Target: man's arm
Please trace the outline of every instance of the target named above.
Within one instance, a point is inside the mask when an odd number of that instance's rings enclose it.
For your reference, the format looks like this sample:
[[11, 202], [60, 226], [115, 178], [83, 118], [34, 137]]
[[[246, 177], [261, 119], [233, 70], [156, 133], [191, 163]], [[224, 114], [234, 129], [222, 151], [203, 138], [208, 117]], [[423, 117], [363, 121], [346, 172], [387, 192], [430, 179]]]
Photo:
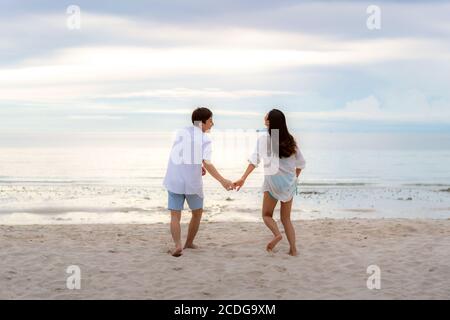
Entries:
[[296, 168], [296, 176], [298, 177], [300, 174], [302, 170], [301, 168]]
[[227, 190], [229, 190], [233, 189], [233, 184], [230, 180], [226, 179], [221, 175], [220, 174], [212, 163], [208, 161], [204, 160], [203, 159], [203, 164], [205, 168], [211, 176], [221, 183], [223, 187]]

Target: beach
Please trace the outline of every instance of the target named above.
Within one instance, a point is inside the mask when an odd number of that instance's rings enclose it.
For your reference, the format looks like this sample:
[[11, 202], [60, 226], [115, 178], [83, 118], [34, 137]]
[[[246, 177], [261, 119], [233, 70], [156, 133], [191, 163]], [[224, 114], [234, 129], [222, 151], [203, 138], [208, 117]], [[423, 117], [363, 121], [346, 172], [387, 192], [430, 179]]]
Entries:
[[[270, 239], [270, 234], [262, 222], [203, 222], [197, 238], [198, 249], [185, 250], [183, 256], [176, 258], [166, 253], [172, 243], [167, 223], [139, 224], [30, 225], [0, 225], [0, 299], [450, 299], [450, 219], [319, 219], [295, 221], [299, 253], [297, 257], [287, 256], [288, 246], [285, 237], [273, 253], [265, 252], [265, 245]], [[67, 267], [77, 265], [81, 272], [81, 288], [72, 290], [67, 288]], [[371, 264], [380, 268], [380, 289], [367, 289], [367, 269]], [[184, 213], [183, 222], [187, 222], [190, 214]], [[188, 227], [183, 225], [183, 237]]]
[[[450, 21], [450, 1], [362, 1], [160, 1], [110, 2], [81, 0], [65, 5], [55, 1], [5, 1], [0, 20], [0, 245], [0, 300], [118, 299], [184, 300], [259, 300], [261, 305], [270, 300], [450, 299]], [[188, 233], [192, 209], [195, 213], [186, 248], [180, 258], [180, 229], [178, 211], [182, 211], [181, 230], [183, 245]], [[272, 207], [282, 238], [273, 251], [267, 251], [281, 236], [270, 218]], [[295, 228], [298, 256], [295, 249], [292, 223]], [[196, 235], [201, 210], [200, 230]]]
[[[64, 144], [44, 147], [48, 139], [44, 137], [31, 145], [0, 147], [0, 299], [421, 299], [450, 299], [450, 174], [448, 163], [450, 136], [429, 135], [411, 136], [367, 134], [352, 136], [340, 134], [301, 135], [307, 167], [301, 174], [295, 194], [291, 216], [297, 232], [299, 257], [289, 257], [286, 236], [273, 253], [266, 253], [265, 247], [271, 236], [261, 217], [263, 171], [258, 167], [240, 191], [225, 191], [209, 174], [203, 177], [205, 196], [203, 217], [196, 243], [201, 248], [185, 251], [182, 257], [175, 258], [166, 253], [172, 247], [167, 206], [167, 192], [162, 185], [171, 143], [171, 132], [157, 134], [103, 135], [89, 146], [86, 140], [96, 136], [64, 136]], [[243, 143], [240, 133], [232, 135], [231, 143], [220, 131], [215, 137], [214, 162], [225, 178], [236, 179], [242, 175], [252, 143]], [[81, 289], [68, 289], [66, 281], [73, 275], [66, 272], [72, 266], [79, 267], [81, 274]], [[378, 266], [381, 289], [368, 289], [367, 280]], [[182, 234], [185, 239], [190, 215], [189, 210], [182, 213]], [[279, 204], [273, 216], [279, 220]]]

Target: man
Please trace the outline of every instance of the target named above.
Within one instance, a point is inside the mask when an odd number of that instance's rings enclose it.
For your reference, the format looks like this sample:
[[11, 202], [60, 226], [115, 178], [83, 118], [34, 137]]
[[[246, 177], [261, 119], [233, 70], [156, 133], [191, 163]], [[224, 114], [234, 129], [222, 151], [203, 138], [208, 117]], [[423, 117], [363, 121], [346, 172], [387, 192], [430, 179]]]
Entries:
[[183, 248], [181, 242], [181, 229], [180, 222], [185, 200], [192, 211], [192, 215], [184, 248], [189, 248], [193, 249], [198, 248], [193, 242], [199, 228], [201, 218], [203, 210], [203, 198], [202, 163], [206, 170], [227, 190], [231, 190], [235, 187], [230, 180], [223, 178], [211, 162], [211, 155], [212, 151], [210, 138], [205, 133], [209, 131], [214, 124], [212, 119], [213, 115], [211, 111], [207, 108], [198, 108], [192, 112], [192, 121], [193, 125], [182, 129], [178, 131], [172, 148], [164, 182], [164, 185], [168, 192], [168, 208], [171, 212], [171, 224], [170, 228], [175, 247], [170, 253], [176, 257], [181, 256]]

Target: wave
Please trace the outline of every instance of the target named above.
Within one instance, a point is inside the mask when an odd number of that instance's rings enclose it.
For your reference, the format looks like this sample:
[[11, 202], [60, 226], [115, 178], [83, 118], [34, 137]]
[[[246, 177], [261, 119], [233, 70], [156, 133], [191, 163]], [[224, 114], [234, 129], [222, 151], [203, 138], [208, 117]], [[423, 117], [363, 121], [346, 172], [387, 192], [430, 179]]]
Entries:
[[360, 186], [373, 185], [376, 183], [358, 182], [332, 182], [328, 183], [324, 182], [317, 183], [311, 182], [307, 183], [303, 182], [298, 183], [299, 186]]
[[20, 183], [27, 184], [67, 184], [86, 183], [100, 183], [104, 181], [81, 180], [1, 180], [0, 178], [0, 183], [9, 184], [22, 184]]
[[104, 213], [113, 213], [117, 212], [122, 213], [134, 212], [143, 213], [149, 213], [157, 211], [157, 209], [146, 209], [135, 207], [91, 207], [85, 206], [87, 207], [38, 207], [22, 208], [18, 208], [0, 209], [0, 214], [28, 213], [31, 214], [63, 214], [77, 212], [82, 212], [89, 213], [87, 212]]
[[19, 178], [4, 176], [0, 176], [0, 184], [21, 184], [19, 183], [28, 184], [104, 184], [121, 182], [125, 184], [129, 183], [130, 181], [141, 182], [146, 180], [151, 181], [157, 180], [157, 181], [161, 180], [162, 181], [164, 177], [160, 176], [146, 177], [147, 176], [139, 177], [106, 177], [96, 178], [96, 177], [80, 179], [74, 178], [40, 178], [36, 179], [30, 178]]
[[418, 186], [435, 187], [450, 187], [450, 185], [449, 184], [435, 183], [411, 183], [409, 184], [402, 184], [405, 186]]

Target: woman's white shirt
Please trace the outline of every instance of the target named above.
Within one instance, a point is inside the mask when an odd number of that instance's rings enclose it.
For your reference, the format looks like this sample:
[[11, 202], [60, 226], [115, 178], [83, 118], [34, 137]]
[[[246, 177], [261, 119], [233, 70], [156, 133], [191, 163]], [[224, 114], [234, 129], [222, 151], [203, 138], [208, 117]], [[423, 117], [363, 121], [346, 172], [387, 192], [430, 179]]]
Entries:
[[270, 137], [269, 133], [266, 133], [259, 137], [255, 150], [248, 160], [253, 165], [258, 166], [262, 160], [264, 164], [264, 181], [262, 189], [263, 192], [268, 191], [272, 196], [281, 201], [286, 202], [291, 200], [296, 189], [297, 183], [296, 168], [305, 169], [306, 162], [297, 142], [296, 153], [287, 158], [279, 158], [271, 154], [270, 145]]

